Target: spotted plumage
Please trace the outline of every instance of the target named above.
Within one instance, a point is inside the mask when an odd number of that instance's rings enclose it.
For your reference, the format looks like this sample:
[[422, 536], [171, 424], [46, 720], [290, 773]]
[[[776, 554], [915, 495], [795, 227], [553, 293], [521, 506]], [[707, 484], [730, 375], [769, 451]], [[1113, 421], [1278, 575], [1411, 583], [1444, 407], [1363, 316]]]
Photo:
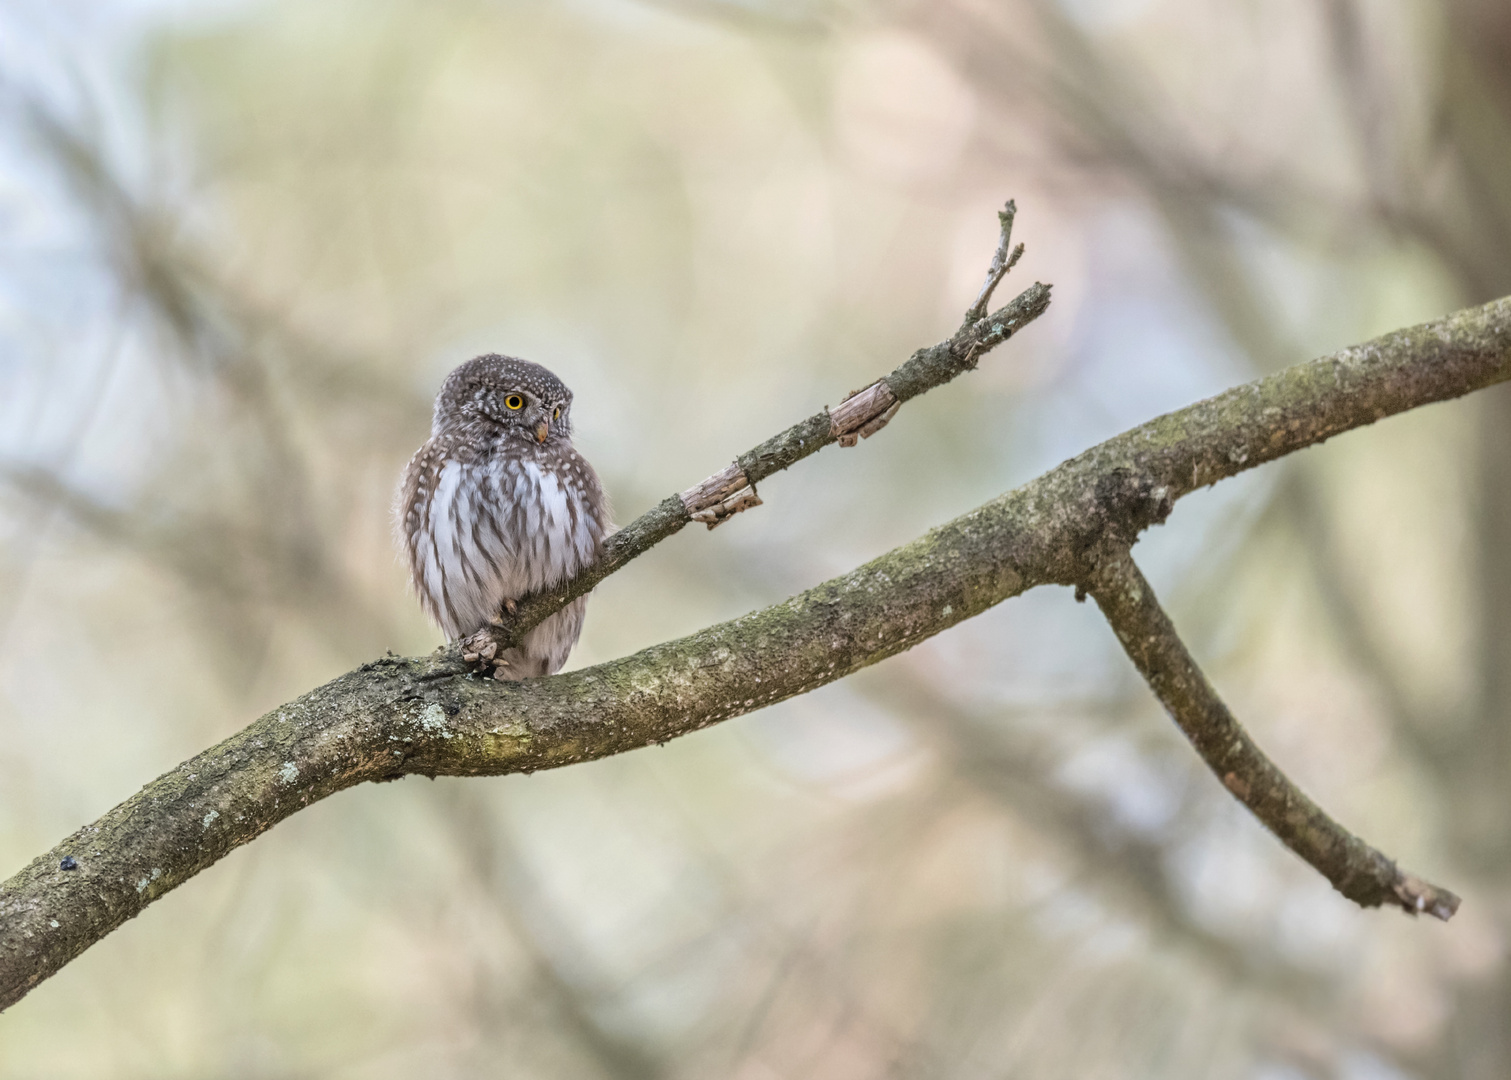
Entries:
[[[396, 514], [414, 586], [426, 611], [452, 640], [474, 637], [520, 598], [568, 579], [597, 558], [610, 523], [608, 506], [596, 473], [570, 444], [572, 394], [547, 368], [519, 359], [491, 354], [471, 359], [450, 374], [436, 399], [431, 436], [406, 467]], [[584, 596], [533, 628], [516, 647], [489, 656], [498, 678], [517, 679], [553, 673], [563, 665], [581, 631], [586, 600]]]

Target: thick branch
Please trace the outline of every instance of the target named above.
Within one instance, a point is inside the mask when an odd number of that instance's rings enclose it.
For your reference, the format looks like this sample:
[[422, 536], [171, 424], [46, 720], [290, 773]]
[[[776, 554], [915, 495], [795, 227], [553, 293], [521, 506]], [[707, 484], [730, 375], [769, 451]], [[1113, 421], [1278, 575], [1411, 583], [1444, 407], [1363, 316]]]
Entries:
[[1094, 555], [1110, 542], [1130, 543], [1187, 492], [1384, 417], [1511, 378], [1511, 299], [1505, 299], [1291, 368], [1132, 429], [878, 560], [773, 607], [597, 667], [544, 679], [505, 684], [458, 673], [445, 651], [430, 659], [390, 659], [363, 666], [275, 711], [161, 778], [0, 885], [0, 1008], [10, 1003], [151, 902], [309, 803], [356, 784], [404, 775], [480, 775], [531, 771], [614, 754], [667, 740], [815, 688], [900, 651], [1037, 584], [1089, 584]]
[[1260, 750], [1214, 690], [1186, 648], [1124, 544], [1113, 543], [1099, 554], [1087, 587], [1134, 664], [1174, 720], [1224, 787], [1295, 853], [1321, 873], [1340, 893], [1362, 906], [1396, 905], [1413, 914], [1425, 912], [1445, 921], [1457, 911], [1459, 897], [1398, 868], [1393, 861], [1333, 820]]

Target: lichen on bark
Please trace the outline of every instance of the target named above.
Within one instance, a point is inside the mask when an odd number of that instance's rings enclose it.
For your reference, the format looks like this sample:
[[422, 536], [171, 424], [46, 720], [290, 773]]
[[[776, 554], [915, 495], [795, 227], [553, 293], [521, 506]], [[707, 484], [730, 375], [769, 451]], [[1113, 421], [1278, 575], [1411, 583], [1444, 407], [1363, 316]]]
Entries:
[[[1267, 377], [1142, 425], [1085, 452], [1032, 481], [857, 569], [772, 607], [593, 668], [521, 683], [498, 683], [469, 673], [452, 648], [424, 658], [386, 658], [367, 664], [283, 706], [170, 772], [27, 866], [0, 886], [0, 1008], [8, 1005], [151, 902], [306, 805], [357, 784], [409, 774], [486, 775], [551, 768], [662, 742], [829, 683], [910, 646], [1027, 589], [1047, 582], [1085, 587], [1095, 569], [1094, 553], [1111, 537], [1128, 544], [1190, 491], [1376, 420], [1511, 378], [1511, 298], [1445, 317]], [[675, 495], [651, 514], [686, 513]]]

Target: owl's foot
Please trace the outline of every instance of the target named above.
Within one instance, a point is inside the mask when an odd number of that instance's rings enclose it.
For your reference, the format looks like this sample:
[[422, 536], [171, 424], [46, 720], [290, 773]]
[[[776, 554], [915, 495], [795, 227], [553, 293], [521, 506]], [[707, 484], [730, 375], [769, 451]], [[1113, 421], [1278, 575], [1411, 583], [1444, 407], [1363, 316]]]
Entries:
[[462, 658], [465, 663], [476, 665], [479, 672], [485, 676], [507, 681], [522, 678], [523, 674], [514, 671], [515, 650], [505, 648], [494, 625], [486, 625], [460, 642]]

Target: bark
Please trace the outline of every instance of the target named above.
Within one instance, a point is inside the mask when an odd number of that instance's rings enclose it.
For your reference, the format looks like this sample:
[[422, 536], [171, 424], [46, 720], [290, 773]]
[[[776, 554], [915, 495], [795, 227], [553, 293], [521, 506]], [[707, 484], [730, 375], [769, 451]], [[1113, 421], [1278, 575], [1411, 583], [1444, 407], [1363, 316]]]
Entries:
[[1428, 913], [1446, 922], [1458, 910], [1460, 898], [1399, 868], [1391, 859], [1342, 827], [1305, 794], [1251, 739], [1199, 669], [1125, 546], [1113, 542], [1097, 559], [1097, 568], [1088, 588], [1135, 666], [1204, 761], [1225, 787], [1288, 847], [1319, 871], [1340, 893], [1361, 906], [1395, 905], [1412, 914]]
[[[556, 767], [659, 743], [821, 686], [903, 650], [1038, 584], [1090, 587], [1107, 544], [1131, 545], [1145, 527], [1164, 521], [1179, 498], [1201, 487], [1390, 415], [1511, 379], [1511, 301], [1510, 297], [1294, 367], [1133, 428], [901, 548], [778, 605], [591, 669], [513, 684], [481, 679], [467, 669], [453, 645], [427, 658], [386, 658], [365, 665], [265, 715], [241, 732], [179, 766], [27, 866], [0, 887], [0, 1008], [8, 1005], [154, 900], [306, 805], [354, 785], [409, 775], [494, 775]], [[900, 400], [910, 396], [905, 380], [891, 389]]]

